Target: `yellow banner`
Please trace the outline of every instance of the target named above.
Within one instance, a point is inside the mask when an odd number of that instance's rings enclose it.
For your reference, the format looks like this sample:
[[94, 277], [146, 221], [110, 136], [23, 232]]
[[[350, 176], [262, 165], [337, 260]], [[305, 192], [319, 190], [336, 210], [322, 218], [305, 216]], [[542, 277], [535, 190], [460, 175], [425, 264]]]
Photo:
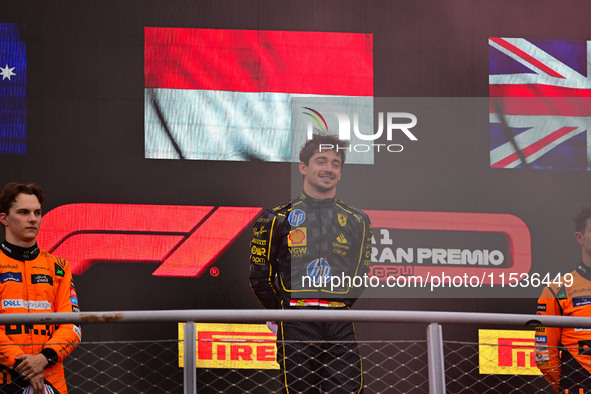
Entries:
[[[196, 368], [252, 369], [279, 369], [276, 359], [276, 337], [265, 324], [239, 324], [217, 323], [196, 323]], [[178, 323], [179, 337], [179, 367], [184, 367], [184, 350], [183, 346], [184, 336], [184, 323]]]
[[541, 375], [541, 371], [536, 367], [534, 350], [535, 336], [535, 331], [499, 330], [493, 330], [479, 329], [479, 373], [484, 374], [511, 375]]

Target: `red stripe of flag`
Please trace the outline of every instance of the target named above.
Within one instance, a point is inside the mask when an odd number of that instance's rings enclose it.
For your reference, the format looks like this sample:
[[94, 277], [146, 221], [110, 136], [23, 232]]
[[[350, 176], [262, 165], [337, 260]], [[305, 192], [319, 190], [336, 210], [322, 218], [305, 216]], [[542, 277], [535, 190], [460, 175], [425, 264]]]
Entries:
[[146, 28], [145, 29], [145, 88], [193, 89], [250, 92], [264, 92], [364, 96], [373, 96], [373, 42], [371, 34], [314, 32], [270, 31], [177, 28]]
[[[523, 154], [527, 157], [537, 152], [550, 144], [555, 141], [576, 129], [576, 127], [563, 127], [530, 145], [522, 150]], [[491, 165], [491, 167], [498, 168], [503, 168], [519, 159], [518, 153], [514, 153], [499, 161]]]
[[510, 115], [537, 115], [560, 116], [591, 117], [591, 97], [495, 97], [491, 97], [489, 104], [490, 113], [496, 113], [500, 110], [503, 114]]
[[565, 78], [541, 62], [528, 54], [522, 50], [512, 44], [501, 38], [495, 37], [489, 39], [507, 50], [515, 54], [547, 74], [551, 76], [561, 78]]
[[490, 96], [493, 97], [591, 97], [591, 89], [582, 89], [562, 87], [552, 85], [530, 84], [490, 84]]

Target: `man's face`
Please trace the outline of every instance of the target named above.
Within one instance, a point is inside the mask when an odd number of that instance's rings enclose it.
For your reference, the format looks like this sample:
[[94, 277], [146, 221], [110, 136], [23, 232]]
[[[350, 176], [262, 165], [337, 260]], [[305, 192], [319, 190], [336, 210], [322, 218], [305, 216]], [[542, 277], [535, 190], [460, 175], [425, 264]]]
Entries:
[[23, 247], [28, 247], [33, 246], [40, 228], [41, 220], [41, 206], [37, 197], [32, 195], [20, 193], [16, 198], [8, 213], [0, 213], [0, 221], [5, 227], [6, 240], [11, 243]]
[[335, 150], [329, 150], [315, 153], [309, 160], [308, 165], [300, 161], [299, 168], [300, 172], [304, 177], [304, 190], [313, 191], [322, 194], [334, 194], [336, 190], [336, 186], [340, 179], [342, 166], [341, 156]]
[[585, 229], [583, 233], [579, 232], [575, 232], [575, 236], [578, 243], [582, 246], [583, 252], [583, 253], [589, 255], [587, 256], [591, 256], [591, 226], [590, 221], [591, 219], [587, 219]]

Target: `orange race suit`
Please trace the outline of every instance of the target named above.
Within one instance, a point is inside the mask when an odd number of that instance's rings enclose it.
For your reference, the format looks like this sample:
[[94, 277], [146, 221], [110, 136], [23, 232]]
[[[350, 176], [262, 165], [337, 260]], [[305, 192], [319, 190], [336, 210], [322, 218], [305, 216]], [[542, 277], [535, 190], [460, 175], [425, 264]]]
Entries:
[[[4, 241], [0, 246], [0, 313], [40, 313], [63, 312], [79, 312], [76, 292], [68, 262], [39, 249], [37, 245], [30, 248], [23, 248]], [[29, 384], [24, 381], [14, 369], [21, 360], [16, 360], [17, 355], [42, 353], [48, 360], [48, 364], [44, 371], [45, 383], [61, 394], [68, 393], [64, 374], [63, 361], [74, 349], [81, 340], [81, 328], [76, 324], [1, 324], [0, 329], [0, 392], [16, 392], [17, 387], [25, 387]]]
[[[537, 366], [548, 381], [557, 392], [570, 394], [591, 393], [591, 328], [536, 327], [535, 352]], [[569, 275], [572, 275], [572, 285], [568, 286], [570, 278], [563, 276], [561, 283], [553, 283], [544, 289], [538, 301], [537, 314], [545, 315], [591, 317], [591, 268], [587, 267], [582, 263]]]

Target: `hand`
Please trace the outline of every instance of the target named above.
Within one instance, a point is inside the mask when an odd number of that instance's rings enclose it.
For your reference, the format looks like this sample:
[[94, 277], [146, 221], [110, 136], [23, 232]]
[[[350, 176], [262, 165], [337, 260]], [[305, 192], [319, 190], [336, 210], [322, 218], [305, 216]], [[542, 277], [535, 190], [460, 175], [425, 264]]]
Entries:
[[16, 357], [17, 360], [22, 360], [15, 369], [18, 373], [22, 375], [27, 381], [31, 382], [31, 380], [41, 376], [41, 382], [43, 382], [43, 372], [44, 368], [48, 365], [48, 361], [46, 357], [42, 354], [33, 355], [29, 354], [24, 354]]
[[43, 374], [39, 374], [34, 377], [30, 379], [27, 379], [29, 383], [31, 388], [33, 388], [33, 394], [44, 394], [45, 391], [44, 378]]

